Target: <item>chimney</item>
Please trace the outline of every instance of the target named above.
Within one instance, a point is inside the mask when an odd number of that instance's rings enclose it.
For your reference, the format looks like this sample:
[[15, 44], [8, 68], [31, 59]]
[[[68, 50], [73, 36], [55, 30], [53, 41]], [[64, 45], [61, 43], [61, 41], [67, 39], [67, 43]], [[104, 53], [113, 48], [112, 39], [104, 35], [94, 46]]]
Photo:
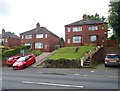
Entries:
[[6, 33], [5, 32], [5, 29], [2, 29], [2, 34]]
[[38, 22], [36, 25], [36, 28], [40, 28], [40, 24]]
[[83, 21], [87, 21], [87, 15], [85, 13], [83, 16]]

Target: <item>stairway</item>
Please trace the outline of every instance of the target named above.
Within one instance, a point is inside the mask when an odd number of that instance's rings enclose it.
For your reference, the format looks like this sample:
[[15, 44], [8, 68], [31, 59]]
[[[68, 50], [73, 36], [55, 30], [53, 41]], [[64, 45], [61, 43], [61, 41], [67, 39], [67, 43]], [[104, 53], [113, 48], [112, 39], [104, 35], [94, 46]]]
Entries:
[[86, 68], [90, 68], [90, 65], [91, 59], [89, 58], [85, 60], [83, 64], [83, 67]]

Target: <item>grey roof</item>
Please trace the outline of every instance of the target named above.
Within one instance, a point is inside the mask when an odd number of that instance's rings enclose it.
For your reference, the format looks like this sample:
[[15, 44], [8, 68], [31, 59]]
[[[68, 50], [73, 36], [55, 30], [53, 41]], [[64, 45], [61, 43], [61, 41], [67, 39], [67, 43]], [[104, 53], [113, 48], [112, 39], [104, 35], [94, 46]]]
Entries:
[[41, 34], [50, 33], [56, 36], [57, 37], [59, 37], [44, 27], [38, 27], [40, 28], [36, 28], [25, 32], [19, 34], [26, 34], [24, 35], [31, 34]]
[[2, 38], [9, 38], [20, 39], [18, 36], [13, 33], [9, 32], [5, 32], [4, 34], [0, 34], [1, 37], [2, 35]]
[[65, 27], [70, 26], [85, 25], [89, 25], [96, 24], [102, 24], [106, 22], [103, 22], [91, 19], [87, 19], [87, 21], [80, 20], [67, 25], [65, 25]]

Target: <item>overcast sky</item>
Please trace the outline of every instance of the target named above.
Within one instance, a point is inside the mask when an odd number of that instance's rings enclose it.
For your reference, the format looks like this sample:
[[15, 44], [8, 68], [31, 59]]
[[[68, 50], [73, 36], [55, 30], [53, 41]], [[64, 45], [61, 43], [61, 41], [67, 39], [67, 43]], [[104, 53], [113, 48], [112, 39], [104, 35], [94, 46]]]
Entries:
[[42, 26], [43, 26], [60, 37], [63, 37], [64, 39], [65, 31], [64, 25], [65, 25], [82, 19], [83, 14], [93, 14], [97, 13], [101, 16], [108, 17], [108, 13], [109, 7], [108, 8], [109, 0], [0, 0], [0, 30], [4, 29], [3, 28], [7, 31], [9, 31], [13, 32], [18, 35], [23, 32], [33, 29], [36, 27], [36, 23], [39, 22], [41, 27]]

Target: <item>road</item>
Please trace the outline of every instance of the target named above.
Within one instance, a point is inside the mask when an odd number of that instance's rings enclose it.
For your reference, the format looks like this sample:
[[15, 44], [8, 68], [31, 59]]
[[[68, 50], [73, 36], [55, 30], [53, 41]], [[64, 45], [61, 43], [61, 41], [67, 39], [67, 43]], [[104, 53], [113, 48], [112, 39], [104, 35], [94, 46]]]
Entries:
[[2, 89], [118, 89], [118, 68], [110, 68], [92, 69], [83, 68], [81, 69], [66, 69], [44, 68], [34, 68], [30, 67], [22, 70], [14, 70], [11, 68], [6, 67], [2, 68]]

